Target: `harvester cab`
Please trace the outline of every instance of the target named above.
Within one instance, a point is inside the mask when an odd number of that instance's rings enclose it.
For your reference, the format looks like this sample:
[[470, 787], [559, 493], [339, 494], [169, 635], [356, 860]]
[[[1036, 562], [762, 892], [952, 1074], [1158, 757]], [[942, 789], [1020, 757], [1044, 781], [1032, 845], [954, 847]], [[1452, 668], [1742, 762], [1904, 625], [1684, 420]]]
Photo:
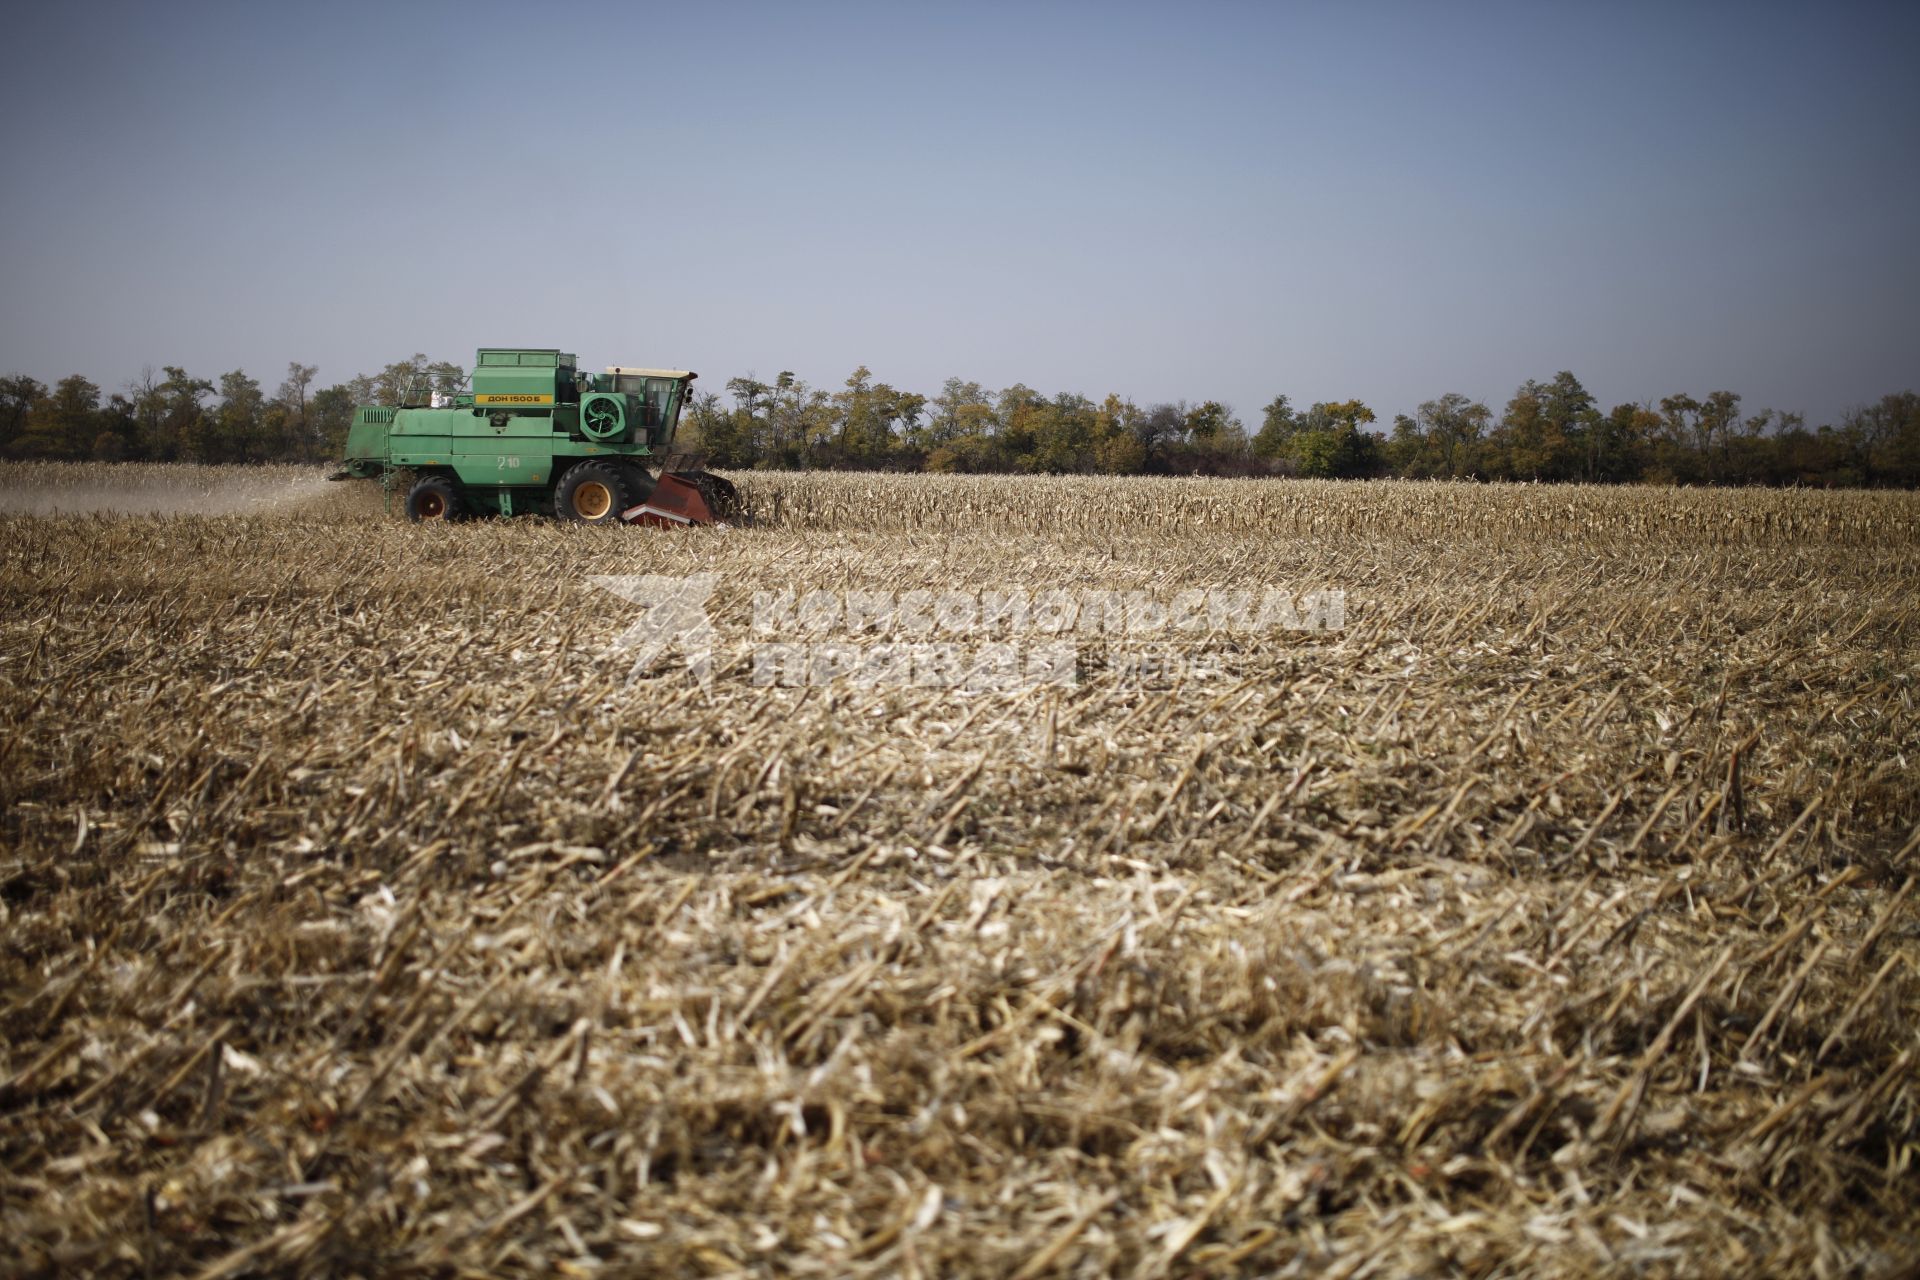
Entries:
[[396, 478], [407, 481], [405, 513], [414, 521], [538, 512], [584, 523], [635, 523], [671, 527], [712, 524], [738, 515], [737, 495], [728, 481], [703, 469], [700, 458], [673, 451], [674, 436], [695, 372], [611, 365], [602, 375], [579, 370], [577, 356], [555, 349], [481, 348], [477, 354], [468, 391], [452, 394], [422, 386], [400, 392], [399, 403], [356, 407], [342, 468], [333, 478], [380, 478], [391, 493]]

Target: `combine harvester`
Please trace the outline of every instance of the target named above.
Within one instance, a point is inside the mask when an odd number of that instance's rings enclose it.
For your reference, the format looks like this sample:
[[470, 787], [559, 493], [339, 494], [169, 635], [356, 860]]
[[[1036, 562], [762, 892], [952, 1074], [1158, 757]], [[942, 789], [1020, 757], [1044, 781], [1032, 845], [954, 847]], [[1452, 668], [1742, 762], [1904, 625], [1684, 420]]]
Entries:
[[344, 465], [331, 479], [380, 478], [390, 494], [396, 475], [414, 475], [405, 500], [406, 515], [414, 522], [537, 512], [583, 523], [632, 523], [671, 527], [714, 524], [738, 515], [737, 493], [729, 482], [700, 468], [701, 459], [671, 452], [672, 439], [695, 372], [614, 366], [599, 376], [578, 371], [576, 356], [553, 349], [479, 349], [469, 392], [440, 398], [421, 385], [402, 395], [399, 406], [359, 405], [348, 434]]

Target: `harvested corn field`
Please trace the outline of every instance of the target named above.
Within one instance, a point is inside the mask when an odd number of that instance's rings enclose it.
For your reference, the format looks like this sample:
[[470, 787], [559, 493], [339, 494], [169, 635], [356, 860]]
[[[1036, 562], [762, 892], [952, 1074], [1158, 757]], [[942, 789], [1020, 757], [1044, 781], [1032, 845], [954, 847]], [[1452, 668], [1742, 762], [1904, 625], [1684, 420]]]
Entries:
[[[738, 477], [756, 524], [680, 534], [523, 520], [412, 527], [382, 513], [378, 488], [303, 485], [310, 472], [9, 468], [7, 512], [51, 510], [19, 493], [84, 490], [94, 514], [0, 515], [0, 1030], [0, 1268], [15, 1274], [1529, 1275], [1894, 1274], [1920, 1253], [1920, 901], [1916, 901], [1920, 502], [1914, 495], [1262, 482], [755, 475]], [[943, 665], [864, 665], [911, 626], [915, 594], [940, 645], [1072, 646], [1071, 662], [1009, 680], [942, 680]], [[706, 574], [708, 629], [648, 646], [644, 592]], [[141, 491], [266, 496], [213, 514], [99, 514], [130, 474]], [[1274, 589], [1299, 625], [1254, 626], [1217, 600]], [[1097, 625], [1039, 628], [1043, 596], [1103, 615]], [[1022, 633], [1002, 595], [1035, 605]]]

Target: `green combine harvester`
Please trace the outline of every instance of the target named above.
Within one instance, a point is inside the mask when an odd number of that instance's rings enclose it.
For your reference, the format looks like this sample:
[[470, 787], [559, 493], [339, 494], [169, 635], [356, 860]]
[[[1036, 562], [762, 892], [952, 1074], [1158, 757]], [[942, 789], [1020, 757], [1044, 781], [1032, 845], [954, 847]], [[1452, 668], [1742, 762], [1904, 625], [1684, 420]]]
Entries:
[[555, 349], [481, 348], [477, 354], [468, 393], [435, 395], [425, 381], [401, 394], [402, 404], [357, 406], [348, 436], [343, 467], [332, 479], [379, 478], [391, 489], [397, 477], [412, 476], [404, 504], [409, 520], [425, 521], [537, 512], [583, 523], [636, 523], [675, 527], [716, 523], [738, 514], [737, 494], [729, 482], [700, 468], [699, 460], [670, 449], [695, 372], [613, 366], [597, 376], [579, 371], [576, 356]]

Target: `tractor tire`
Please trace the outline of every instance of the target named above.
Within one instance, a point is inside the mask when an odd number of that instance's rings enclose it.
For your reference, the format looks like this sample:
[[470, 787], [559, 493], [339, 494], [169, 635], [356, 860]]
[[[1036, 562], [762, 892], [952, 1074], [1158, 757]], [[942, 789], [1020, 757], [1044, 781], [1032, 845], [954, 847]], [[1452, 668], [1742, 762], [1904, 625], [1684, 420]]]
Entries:
[[628, 481], [629, 506], [644, 502], [654, 486], [654, 478], [643, 465], [630, 459], [609, 460], [609, 465], [615, 466], [623, 472]]
[[625, 467], [597, 460], [576, 464], [563, 475], [555, 491], [555, 508], [560, 517], [573, 522], [592, 524], [615, 524], [621, 521], [621, 513], [637, 503], [636, 490], [632, 477]]
[[461, 518], [464, 510], [458, 490], [454, 483], [446, 477], [438, 475], [428, 475], [417, 480], [408, 493], [405, 504], [407, 518], [413, 522], [450, 522]]

